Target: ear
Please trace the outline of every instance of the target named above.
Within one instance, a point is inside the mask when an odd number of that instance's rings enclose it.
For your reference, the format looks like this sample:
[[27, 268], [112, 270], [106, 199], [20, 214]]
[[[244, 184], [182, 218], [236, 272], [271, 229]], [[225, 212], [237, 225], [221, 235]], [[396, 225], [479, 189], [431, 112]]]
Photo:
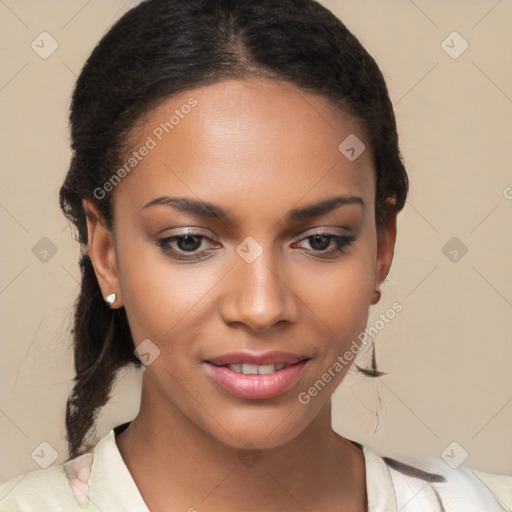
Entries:
[[393, 258], [397, 232], [396, 225], [397, 214], [396, 209], [396, 200], [390, 199], [388, 203], [391, 208], [385, 224], [377, 227], [377, 256], [375, 269], [374, 298], [372, 298], [372, 304], [377, 303], [380, 298], [380, 294], [381, 282], [385, 280], [389, 272]]
[[92, 262], [104, 299], [112, 293], [116, 293], [116, 299], [111, 309], [122, 307], [122, 300], [119, 281], [114, 240], [111, 232], [108, 228], [101, 214], [95, 206], [89, 201], [84, 199], [82, 203], [86, 216], [88, 235], [88, 252]]

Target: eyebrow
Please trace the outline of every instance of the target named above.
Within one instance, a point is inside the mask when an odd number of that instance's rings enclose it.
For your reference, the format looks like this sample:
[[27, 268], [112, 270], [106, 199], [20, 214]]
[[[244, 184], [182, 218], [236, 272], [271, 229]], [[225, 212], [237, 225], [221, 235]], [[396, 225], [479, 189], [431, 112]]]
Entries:
[[[143, 206], [143, 209], [158, 205], [166, 205], [182, 212], [195, 214], [206, 217], [214, 217], [223, 220], [229, 219], [229, 213], [221, 207], [205, 201], [182, 197], [178, 197], [162, 196], [150, 201]], [[292, 209], [286, 216], [287, 220], [292, 221], [315, 217], [328, 213], [344, 205], [357, 204], [365, 209], [365, 203], [361, 197], [357, 196], [343, 195], [333, 197], [299, 208]]]

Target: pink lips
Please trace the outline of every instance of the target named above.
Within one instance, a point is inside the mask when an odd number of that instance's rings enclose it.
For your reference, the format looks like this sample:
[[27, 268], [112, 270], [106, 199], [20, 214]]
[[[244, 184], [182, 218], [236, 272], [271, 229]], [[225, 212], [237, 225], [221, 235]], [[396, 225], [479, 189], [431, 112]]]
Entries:
[[[206, 371], [218, 385], [236, 397], [251, 399], [268, 399], [279, 395], [294, 387], [303, 373], [309, 361], [308, 356], [283, 352], [272, 351], [258, 354], [247, 352], [236, 352], [210, 358], [205, 362]], [[288, 366], [269, 374], [255, 374], [247, 375], [233, 370], [224, 365], [230, 364], [273, 365], [283, 364]]]

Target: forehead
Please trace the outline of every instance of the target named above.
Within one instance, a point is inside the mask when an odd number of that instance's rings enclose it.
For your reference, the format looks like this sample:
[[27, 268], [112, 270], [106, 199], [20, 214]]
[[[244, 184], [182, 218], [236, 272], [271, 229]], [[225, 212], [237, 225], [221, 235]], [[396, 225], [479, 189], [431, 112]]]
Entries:
[[[260, 201], [260, 210], [264, 209], [263, 200], [272, 209], [282, 204], [291, 207], [338, 192], [345, 194], [364, 196], [367, 203], [374, 197], [374, 172], [370, 148], [361, 125], [356, 119], [337, 108], [325, 98], [305, 92], [288, 83], [261, 79], [228, 80], [182, 92], [166, 100], [147, 115], [134, 133], [131, 151], [125, 158], [127, 173], [115, 191], [121, 202], [125, 196], [130, 196], [130, 204], [141, 207], [149, 201], [163, 195], [186, 196], [205, 199], [214, 203], [248, 207], [252, 199]], [[366, 148], [356, 159], [347, 158], [346, 145], [354, 147], [357, 153]]]

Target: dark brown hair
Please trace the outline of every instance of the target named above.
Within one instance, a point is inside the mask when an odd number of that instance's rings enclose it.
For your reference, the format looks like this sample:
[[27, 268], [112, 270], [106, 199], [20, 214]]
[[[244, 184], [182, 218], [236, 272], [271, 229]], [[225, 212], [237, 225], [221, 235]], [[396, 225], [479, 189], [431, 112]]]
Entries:
[[80, 260], [82, 276], [81, 289], [77, 299], [73, 327], [75, 382], [66, 405], [66, 427], [70, 459], [91, 448], [83, 443], [95, 424], [100, 409], [107, 403], [117, 370], [132, 363], [138, 367], [142, 364], [134, 354], [134, 345], [124, 308], [112, 310], [105, 304], [87, 250], [87, 225], [82, 200], [87, 198], [98, 208], [108, 227], [112, 227], [112, 192], [99, 200], [94, 194], [118, 169], [129, 146], [131, 133], [137, 121], [163, 101], [183, 90], [214, 83], [230, 78], [257, 76], [290, 82], [305, 91], [322, 96], [360, 121], [370, 142], [376, 171], [376, 223], [382, 226], [393, 209], [388, 200], [394, 197], [397, 212], [404, 206], [408, 188], [408, 180], [399, 149], [395, 119], [384, 78], [375, 61], [341, 21], [314, 0], [145, 0], [122, 16], [99, 42], [83, 67], [73, 92], [70, 117], [72, 156], [69, 170], [60, 191], [60, 205], [67, 218], [75, 225], [83, 251]]

